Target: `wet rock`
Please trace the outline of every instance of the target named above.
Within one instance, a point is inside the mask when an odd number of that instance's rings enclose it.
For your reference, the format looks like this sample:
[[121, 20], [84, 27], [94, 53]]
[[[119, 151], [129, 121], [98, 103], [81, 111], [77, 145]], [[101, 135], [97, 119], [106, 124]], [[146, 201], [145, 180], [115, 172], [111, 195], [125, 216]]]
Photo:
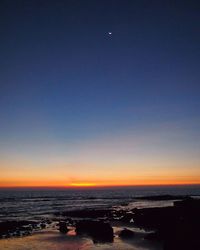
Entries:
[[128, 223], [132, 221], [133, 219], [133, 212], [126, 212], [126, 214], [125, 212], [121, 218], [121, 221], [124, 222]]
[[111, 224], [102, 221], [84, 220], [80, 221], [79, 220], [76, 224], [76, 232], [78, 235], [85, 234], [91, 236], [94, 242], [94, 243], [101, 242], [113, 242], [113, 236], [114, 238], [113, 232], [113, 228], [109, 225]]
[[33, 229], [32, 225], [28, 224], [28, 225], [21, 226], [21, 229], [25, 231], [32, 231]]
[[31, 221], [3, 221], [5, 222], [0, 222], [0, 238], [18, 237], [25, 236], [25, 235], [29, 235], [32, 231], [35, 226], [37, 226], [37, 222]]
[[24, 231], [23, 234], [23, 236], [27, 236], [31, 235], [31, 232], [29, 231]]
[[156, 234], [149, 236], [148, 235], [149, 239], [155, 237], [164, 243], [164, 250], [175, 250], [179, 249], [183, 250], [187, 249], [200, 249], [200, 239], [199, 235], [200, 221], [200, 200], [196, 199], [188, 198], [181, 201], [174, 202], [174, 206], [170, 207], [154, 208], [139, 209], [136, 211], [134, 211], [134, 221], [136, 225], [145, 228], [150, 228], [155, 230]]
[[188, 211], [195, 211], [196, 213], [197, 209], [199, 212], [200, 208], [200, 199], [194, 199], [190, 197], [188, 197], [180, 201], [176, 201], [174, 202], [174, 206], [181, 209], [181, 208]]
[[119, 233], [119, 237], [125, 239], [131, 238], [134, 237], [135, 233], [131, 230], [124, 228], [126, 229], [124, 229]]
[[48, 225], [52, 223], [48, 218], [45, 222], [48, 224]]
[[41, 229], [45, 229], [46, 228], [46, 224], [45, 223], [41, 223], [40, 225]]
[[65, 234], [66, 233], [70, 230], [67, 228], [67, 225], [65, 221], [60, 221], [58, 225], [59, 226], [59, 230], [60, 232]]
[[119, 205], [121, 206], [128, 206], [130, 204], [126, 202], [124, 202]]
[[22, 236], [21, 231], [20, 232], [19, 230], [15, 232], [15, 234], [17, 237], [21, 237]]
[[67, 224], [67, 225], [72, 226], [74, 226], [74, 221], [70, 218], [66, 218], [65, 220]]
[[157, 231], [156, 232], [152, 232], [147, 234], [144, 238], [144, 239], [152, 241], [156, 241], [160, 240], [160, 237]]
[[94, 218], [107, 217], [111, 217], [112, 215], [112, 210], [108, 209], [101, 209], [97, 210], [93, 209], [85, 209], [81, 210], [77, 210], [67, 211], [60, 213], [56, 213], [56, 215], [60, 215], [69, 217], [82, 218]]

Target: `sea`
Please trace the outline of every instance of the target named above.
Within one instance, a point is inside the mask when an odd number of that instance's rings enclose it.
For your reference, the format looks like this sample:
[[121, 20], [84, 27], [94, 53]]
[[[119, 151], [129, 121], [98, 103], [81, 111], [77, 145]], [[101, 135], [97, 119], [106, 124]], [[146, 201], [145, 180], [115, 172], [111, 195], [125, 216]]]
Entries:
[[145, 186], [101, 188], [78, 188], [74, 189], [64, 188], [6, 188], [0, 189], [0, 221], [11, 220], [31, 220], [52, 219], [56, 213], [70, 210], [85, 209], [101, 209], [105, 208], [122, 209], [153, 207], [160, 207], [173, 205], [173, 201], [160, 201], [138, 200], [135, 198], [139, 197], [161, 195], [186, 195], [200, 197], [200, 185], [180, 185], [176, 186]]

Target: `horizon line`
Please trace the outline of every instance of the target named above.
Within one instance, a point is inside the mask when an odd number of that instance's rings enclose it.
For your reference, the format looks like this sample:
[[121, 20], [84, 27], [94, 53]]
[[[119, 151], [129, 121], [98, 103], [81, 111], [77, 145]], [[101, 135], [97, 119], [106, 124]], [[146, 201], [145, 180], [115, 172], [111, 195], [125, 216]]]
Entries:
[[132, 187], [144, 187], [161, 186], [191, 186], [195, 185], [196, 186], [200, 185], [200, 183], [173, 183], [169, 184], [144, 184], [126, 185], [103, 185], [85, 186], [0, 186], [0, 189], [20, 189], [28, 188], [35, 189], [52, 189], [50, 188], [57, 189], [86, 189], [103, 188], [115, 188]]

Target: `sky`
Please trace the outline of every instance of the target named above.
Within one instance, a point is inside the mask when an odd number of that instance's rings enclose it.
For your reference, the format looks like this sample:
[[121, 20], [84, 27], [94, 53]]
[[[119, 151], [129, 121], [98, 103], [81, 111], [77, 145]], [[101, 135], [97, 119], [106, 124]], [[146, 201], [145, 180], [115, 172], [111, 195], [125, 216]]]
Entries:
[[0, 187], [19, 186], [69, 186], [175, 184], [185, 184], [200, 183], [200, 21], [200, 1], [112, 0], [62, 0], [26, 1], [2, 0], [0, 4], [0, 134]]

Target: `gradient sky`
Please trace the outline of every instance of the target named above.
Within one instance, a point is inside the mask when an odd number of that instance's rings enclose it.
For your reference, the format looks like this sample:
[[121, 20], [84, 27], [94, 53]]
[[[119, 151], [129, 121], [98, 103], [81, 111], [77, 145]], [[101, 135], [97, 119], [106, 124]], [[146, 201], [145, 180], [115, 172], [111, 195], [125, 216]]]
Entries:
[[43, 186], [94, 185], [128, 185], [149, 184], [200, 183], [200, 20], [200, 6], [199, 1], [102, 0], [63, 0], [29, 1], [1, 0], [0, 7], [0, 159], [0, 186]]

